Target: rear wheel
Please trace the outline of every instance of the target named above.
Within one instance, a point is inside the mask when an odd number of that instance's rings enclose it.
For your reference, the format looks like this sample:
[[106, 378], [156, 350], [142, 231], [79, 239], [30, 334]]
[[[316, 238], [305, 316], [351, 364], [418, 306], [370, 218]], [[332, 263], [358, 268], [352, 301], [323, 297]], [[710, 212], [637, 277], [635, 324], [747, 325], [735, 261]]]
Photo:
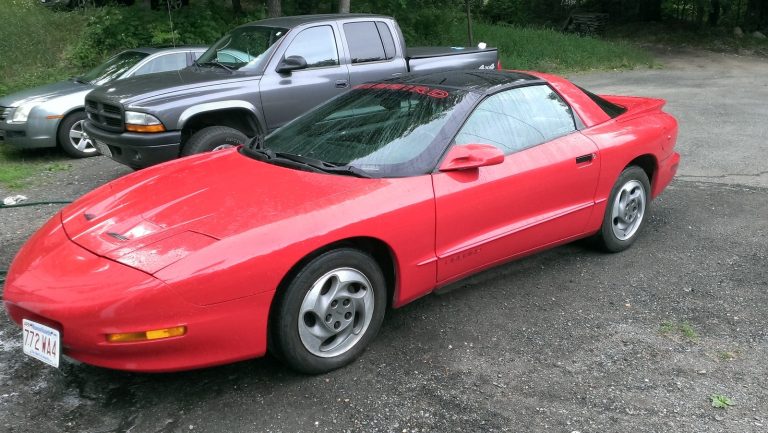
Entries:
[[238, 145], [245, 144], [248, 140], [247, 136], [241, 132], [233, 128], [222, 126], [210, 126], [202, 129], [193, 134], [185, 144], [182, 150], [182, 156], [186, 156]]
[[362, 353], [378, 332], [384, 317], [386, 306], [386, 290], [384, 277], [379, 267], [370, 255], [354, 249], [344, 248], [325, 253], [310, 261], [290, 282], [276, 307], [272, 329], [275, 346], [279, 356], [295, 369], [310, 374], [324, 373], [341, 367], [351, 362]]
[[86, 119], [86, 114], [80, 110], [65, 117], [62, 121], [58, 130], [58, 143], [62, 150], [72, 157], [79, 158], [94, 156], [99, 154], [92, 141], [85, 133], [83, 129], [83, 125]]
[[635, 241], [645, 221], [649, 201], [650, 185], [648, 178], [644, 170], [636, 166], [632, 166], [625, 169], [621, 174], [612, 189], [606, 209], [601, 229], [597, 236], [597, 241], [602, 248], [610, 252], [618, 252], [629, 248]]

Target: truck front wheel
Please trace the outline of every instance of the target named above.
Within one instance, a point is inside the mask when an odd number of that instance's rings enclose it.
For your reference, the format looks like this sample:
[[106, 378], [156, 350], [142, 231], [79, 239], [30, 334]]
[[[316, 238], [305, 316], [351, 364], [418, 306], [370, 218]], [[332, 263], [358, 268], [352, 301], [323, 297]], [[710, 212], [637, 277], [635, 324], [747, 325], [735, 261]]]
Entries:
[[246, 143], [248, 140], [247, 136], [241, 132], [233, 128], [222, 126], [210, 126], [202, 129], [193, 134], [182, 148], [181, 155], [186, 156], [214, 150], [225, 147], [237, 146]]

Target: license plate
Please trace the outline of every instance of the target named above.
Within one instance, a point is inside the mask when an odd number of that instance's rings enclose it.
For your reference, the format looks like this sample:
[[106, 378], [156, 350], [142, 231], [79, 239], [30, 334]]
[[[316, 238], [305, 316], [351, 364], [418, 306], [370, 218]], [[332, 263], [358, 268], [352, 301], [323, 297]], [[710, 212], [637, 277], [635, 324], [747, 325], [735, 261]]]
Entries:
[[58, 368], [59, 366], [61, 344], [59, 331], [57, 330], [24, 318], [23, 323], [23, 352], [28, 355], [54, 367]]
[[110, 157], [112, 156], [112, 153], [107, 144], [98, 140], [94, 140], [94, 144], [96, 148], [101, 154], [105, 156]]

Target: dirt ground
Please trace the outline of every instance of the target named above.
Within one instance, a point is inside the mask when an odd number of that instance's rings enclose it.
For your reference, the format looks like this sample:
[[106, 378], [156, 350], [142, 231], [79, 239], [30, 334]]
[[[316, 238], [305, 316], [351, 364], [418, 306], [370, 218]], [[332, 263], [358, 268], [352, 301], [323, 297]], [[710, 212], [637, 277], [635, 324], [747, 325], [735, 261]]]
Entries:
[[[72, 363], [55, 370], [22, 355], [20, 330], [0, 316], [0, 432], [438, 432], [535, 431], [558, 432], [768, 432], [768, 200], [768, 165], [765, 161], [768, 111], [768, 63], [763, 59], [698, 52], [660, 53], [661, 69], [579, 75], [570, 78], [593, 91], [664, 97], [682, 125], [678, 147], [683, 159], [679, 177], [653, 205], [647, 227], [635, 246], [622, 254], [601, 254], [578, 242], [490, 270], [388, 314], [381, 333], [361, 359], [349, 367], [321, 376], [296, 375], [271, 357], [182, 374], [144, 375], [115, 372]], [[33, 200], [72, 199], [109, 180], [130, 172], [104, 157], [69, 162], [74, 166], [71, 171], [47, 173], [22, 192]], [[0, 211], [0, 269], [6, 269], [20, 246], [58, 207], [53, 205]], [[711, 407], [712, 394], [727, 396], [734, 405], [723, 410]], [[11, 193], [0, 188], [0, 198]]]

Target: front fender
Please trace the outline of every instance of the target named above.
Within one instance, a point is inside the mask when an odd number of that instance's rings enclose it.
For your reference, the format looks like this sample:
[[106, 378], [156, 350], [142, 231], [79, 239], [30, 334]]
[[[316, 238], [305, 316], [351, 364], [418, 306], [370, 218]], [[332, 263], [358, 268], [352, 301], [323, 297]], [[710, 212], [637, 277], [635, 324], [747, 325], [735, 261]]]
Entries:
[[177, 123], [177, 130], [182, 130], [187, 122], [198, 114], [229, 109], [243, 109], [254, 115], [262, 131], [266, 131], [266, 125], [264, 120], [261, 115], [260, 111], [250, 102], [242, 100], [223, 100], [212, 102], [204, 103], [192, 106], [184, 110], [181, 114]]

